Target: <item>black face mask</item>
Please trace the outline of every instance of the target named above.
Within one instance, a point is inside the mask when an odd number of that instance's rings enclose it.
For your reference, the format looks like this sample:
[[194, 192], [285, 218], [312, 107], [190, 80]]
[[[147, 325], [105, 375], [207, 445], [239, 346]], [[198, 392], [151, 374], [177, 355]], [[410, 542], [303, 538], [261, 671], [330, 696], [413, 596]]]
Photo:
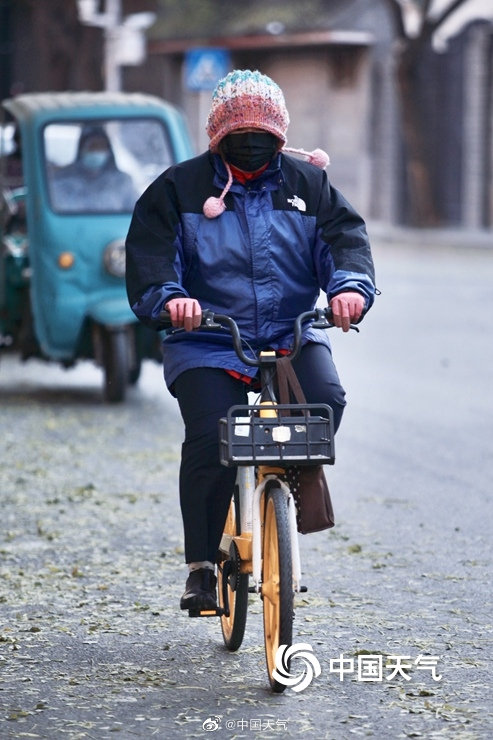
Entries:
[[226, 161], [239, 169], [249, 172], [254, 172], [262, 167], [270, 161], [278, 149], [279, 145], [279, 141], [273, 134], [266, 132], [245, 132], [247, 133], [229, 134], [224, 137], [221, 143], [221, 149]]

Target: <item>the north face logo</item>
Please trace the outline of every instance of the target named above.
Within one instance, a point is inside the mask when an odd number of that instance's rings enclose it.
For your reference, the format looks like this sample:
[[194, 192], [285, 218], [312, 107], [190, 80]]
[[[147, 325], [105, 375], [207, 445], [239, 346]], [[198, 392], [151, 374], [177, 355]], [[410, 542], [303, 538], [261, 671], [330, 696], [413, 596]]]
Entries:
[[287, 201], [290, 204], [295, 208], [296, 208], [301, 211], [306, 211], [306, 204], [303, 199], [302, 199], [296, 195], [292, 197], [294, 198], [288, 198]]

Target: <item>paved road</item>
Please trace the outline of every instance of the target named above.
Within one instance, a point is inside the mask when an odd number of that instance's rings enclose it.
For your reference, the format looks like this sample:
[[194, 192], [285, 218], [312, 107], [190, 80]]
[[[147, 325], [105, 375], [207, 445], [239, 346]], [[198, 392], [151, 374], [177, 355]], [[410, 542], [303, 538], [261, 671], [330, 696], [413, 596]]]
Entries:
[[[259, 602], [252, 595], [245, 644], [236, 655], [223, 650], [217, 620], [189, 620], [177, 607], [185, 576], [180, 519], [176, 493], [181, 427], [175, 403], [164, 391], [159, 367], [149, 364], [125, 406], [106, 407], [100, 402], [100, 373], [86, 364], [68, 372], [37, 363], [18, 365], [14, 359], [0, 360], [0, 493], [2, 505], [0, 549], [0, 738], [169, 738], [173, 737], [274, 738], [286, 734], [335, 740], [356, 736], [485, 739], [493, 735], [490, 688], [491, 632], [491, 537], [493, 309], [493, 251], [397, 246], [387, 243], [375, 249], [381, 297], [358, 335], [333, 334], [334, 351], [350, 402], [338, 440], [336, 466], [328, 471], [337, 519], [336, 529], [302, 538], [303, 577], [310, 591], [297, 599], [295, 641], [310, 643], [323, 671], [305, 691], [272, 695], [266, 686]], [[300, 659], [291, 666], [301, 672], [305, 663]]]

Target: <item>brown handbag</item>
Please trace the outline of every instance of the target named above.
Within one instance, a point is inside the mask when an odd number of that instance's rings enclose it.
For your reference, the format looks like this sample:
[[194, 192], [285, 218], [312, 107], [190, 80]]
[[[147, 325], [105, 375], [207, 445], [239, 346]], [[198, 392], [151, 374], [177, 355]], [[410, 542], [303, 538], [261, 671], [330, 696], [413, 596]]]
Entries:
[[[310, 465], [306, 466], [290, 466], [286, 468], [285, 474], [286, 482], [290, 488], [296, 505], [297, 525], [298, 531], [303, 534], [311, 533], [324, 530], [333, 527], [335, 523], [330, 494], [325, 476], [323, 467], [319, 465]], [[306, 404], [306, 400], [289, 358], [283, 357], [277, 360], [277, 376], [279, 388], [279, 399], [281, 404], [289, 404], [291, 393], [298, 404]]]

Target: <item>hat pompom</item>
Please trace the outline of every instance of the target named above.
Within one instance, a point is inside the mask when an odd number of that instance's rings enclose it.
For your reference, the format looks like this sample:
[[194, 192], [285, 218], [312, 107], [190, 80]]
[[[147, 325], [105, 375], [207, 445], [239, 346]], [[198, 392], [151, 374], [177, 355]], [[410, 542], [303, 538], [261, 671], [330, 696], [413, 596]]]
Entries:
[[323, 149], [317, 148], [310, 153], [309, 161], [316, 166], [324, 170], [330, 163], [330, 158], [328, 154]]
[[323, 169], [330, 164], [330, 158], [328, 154], [323, 150], [319, 148], [316, 149], [311, 152], [308, 152], [303, 149], [300, 149], [284, 146], [282, 151], [294, 153], [304, 157], [312, 164], [322, 169]]
[[203, 206], [203, 212], [206, 217], [210, 219], [216, 218], [221, 215], [224, 211], [226, 207], [223, 199], [218, 197], [210, 196], [205, 202]]
[[211, 196], [204, 202], [203, 208], [203, 212], [206, 217], [210, 219], [216, 218], [222, 214], [226, 210], [226, 206], [224, 200], [233, 182], [233, 176], [229, 165], [223, 158], [223, 162], [228, 176], [227, 182], [220, 196], [219, 197]]

